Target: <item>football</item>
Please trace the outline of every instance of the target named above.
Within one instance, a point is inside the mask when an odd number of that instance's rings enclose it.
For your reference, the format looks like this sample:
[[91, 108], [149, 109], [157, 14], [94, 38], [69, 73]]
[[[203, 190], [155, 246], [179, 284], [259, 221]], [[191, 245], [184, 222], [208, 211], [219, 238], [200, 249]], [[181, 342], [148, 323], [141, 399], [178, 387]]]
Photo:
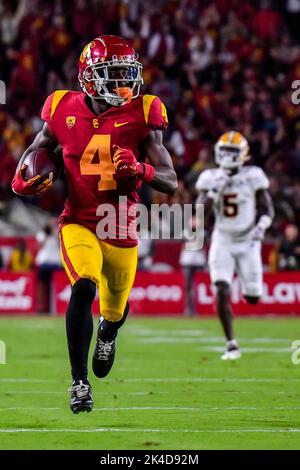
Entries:
[[57, 157], [53, 152], [46, 148], [40, 148], [29, 153], [25, 158], [24, 163], [27, 167], [25, 170], [24, 175], [27, 180], [39, 175], [44, 179], [48, 178], [53, 181], [56, 180], [60, 172], [60, 165], [58, 164]]

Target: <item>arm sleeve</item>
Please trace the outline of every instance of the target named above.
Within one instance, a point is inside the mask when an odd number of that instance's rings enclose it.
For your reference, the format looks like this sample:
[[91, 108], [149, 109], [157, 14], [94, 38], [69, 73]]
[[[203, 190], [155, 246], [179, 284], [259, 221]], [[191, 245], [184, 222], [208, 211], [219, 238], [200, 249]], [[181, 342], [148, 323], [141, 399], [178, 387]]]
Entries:
[[143, 95], [143, 108], [144, 116], [146, 124], [150, 129], [155, 130], [163, 130], [167, 128], [168, 124], [168, 120], [166, 108], [162, 102], [157, 96], [153, 95]]

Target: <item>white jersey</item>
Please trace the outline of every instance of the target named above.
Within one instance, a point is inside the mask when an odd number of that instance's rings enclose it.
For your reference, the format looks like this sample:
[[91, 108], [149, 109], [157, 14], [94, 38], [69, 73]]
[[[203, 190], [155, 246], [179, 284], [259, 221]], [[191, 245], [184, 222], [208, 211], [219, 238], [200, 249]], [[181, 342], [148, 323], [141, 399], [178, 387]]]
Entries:
[[218, 203], [214, 205], [215, 222], [213, 237], [220, 236], [233, 239], [240, 238], [246, 238], [253, 228], [256, 220], [256, 199], [255, 194], [257, 190], [269, 188], [269, 180], [261, 168], [256, 166], [246, 166], [240, 168], [238, 172], [232, 176], [228, 176], [224, 169], [220, 168], [210, 169], [203, 171], [200, 175], [196, 183], [196, 189], [199, 191], [208, 191], [216, 186], [216, 182], [222, 186], [222, 180], [225, 182]]

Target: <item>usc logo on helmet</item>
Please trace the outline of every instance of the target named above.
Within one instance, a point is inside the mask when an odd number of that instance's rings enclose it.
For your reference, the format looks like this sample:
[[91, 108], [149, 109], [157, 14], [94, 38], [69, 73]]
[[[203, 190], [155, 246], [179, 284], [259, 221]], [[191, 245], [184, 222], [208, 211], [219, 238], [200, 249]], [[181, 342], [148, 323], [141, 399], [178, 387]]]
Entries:
[[91, 60], [92, 59], [91, 54], [91, 50], [94, 46], [95, 48], [95, 41], [92, 41], [86, 45], [82, 52], [80, 56], [80, 61], [83, 63], [87, 58], [87, 60]]

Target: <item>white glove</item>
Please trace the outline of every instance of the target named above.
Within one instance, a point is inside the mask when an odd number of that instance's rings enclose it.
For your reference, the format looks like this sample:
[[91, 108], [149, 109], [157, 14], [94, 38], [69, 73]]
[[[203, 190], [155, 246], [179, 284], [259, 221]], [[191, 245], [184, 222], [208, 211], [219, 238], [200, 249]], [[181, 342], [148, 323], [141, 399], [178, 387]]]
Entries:
[[271, 217], [267, 215], [262, 215], [259, 220], [253, 229], [252, 236], [252, 240], [262, 241], [264, 238], [266, 230], [271, 226], [272, 222], [272, 221]]
[[257, 224], [253, 229], [252, 236], [252, 240], [257, 241], [262, 241], [264, 238], [265, 234], [265, 230], [263, 229]]

